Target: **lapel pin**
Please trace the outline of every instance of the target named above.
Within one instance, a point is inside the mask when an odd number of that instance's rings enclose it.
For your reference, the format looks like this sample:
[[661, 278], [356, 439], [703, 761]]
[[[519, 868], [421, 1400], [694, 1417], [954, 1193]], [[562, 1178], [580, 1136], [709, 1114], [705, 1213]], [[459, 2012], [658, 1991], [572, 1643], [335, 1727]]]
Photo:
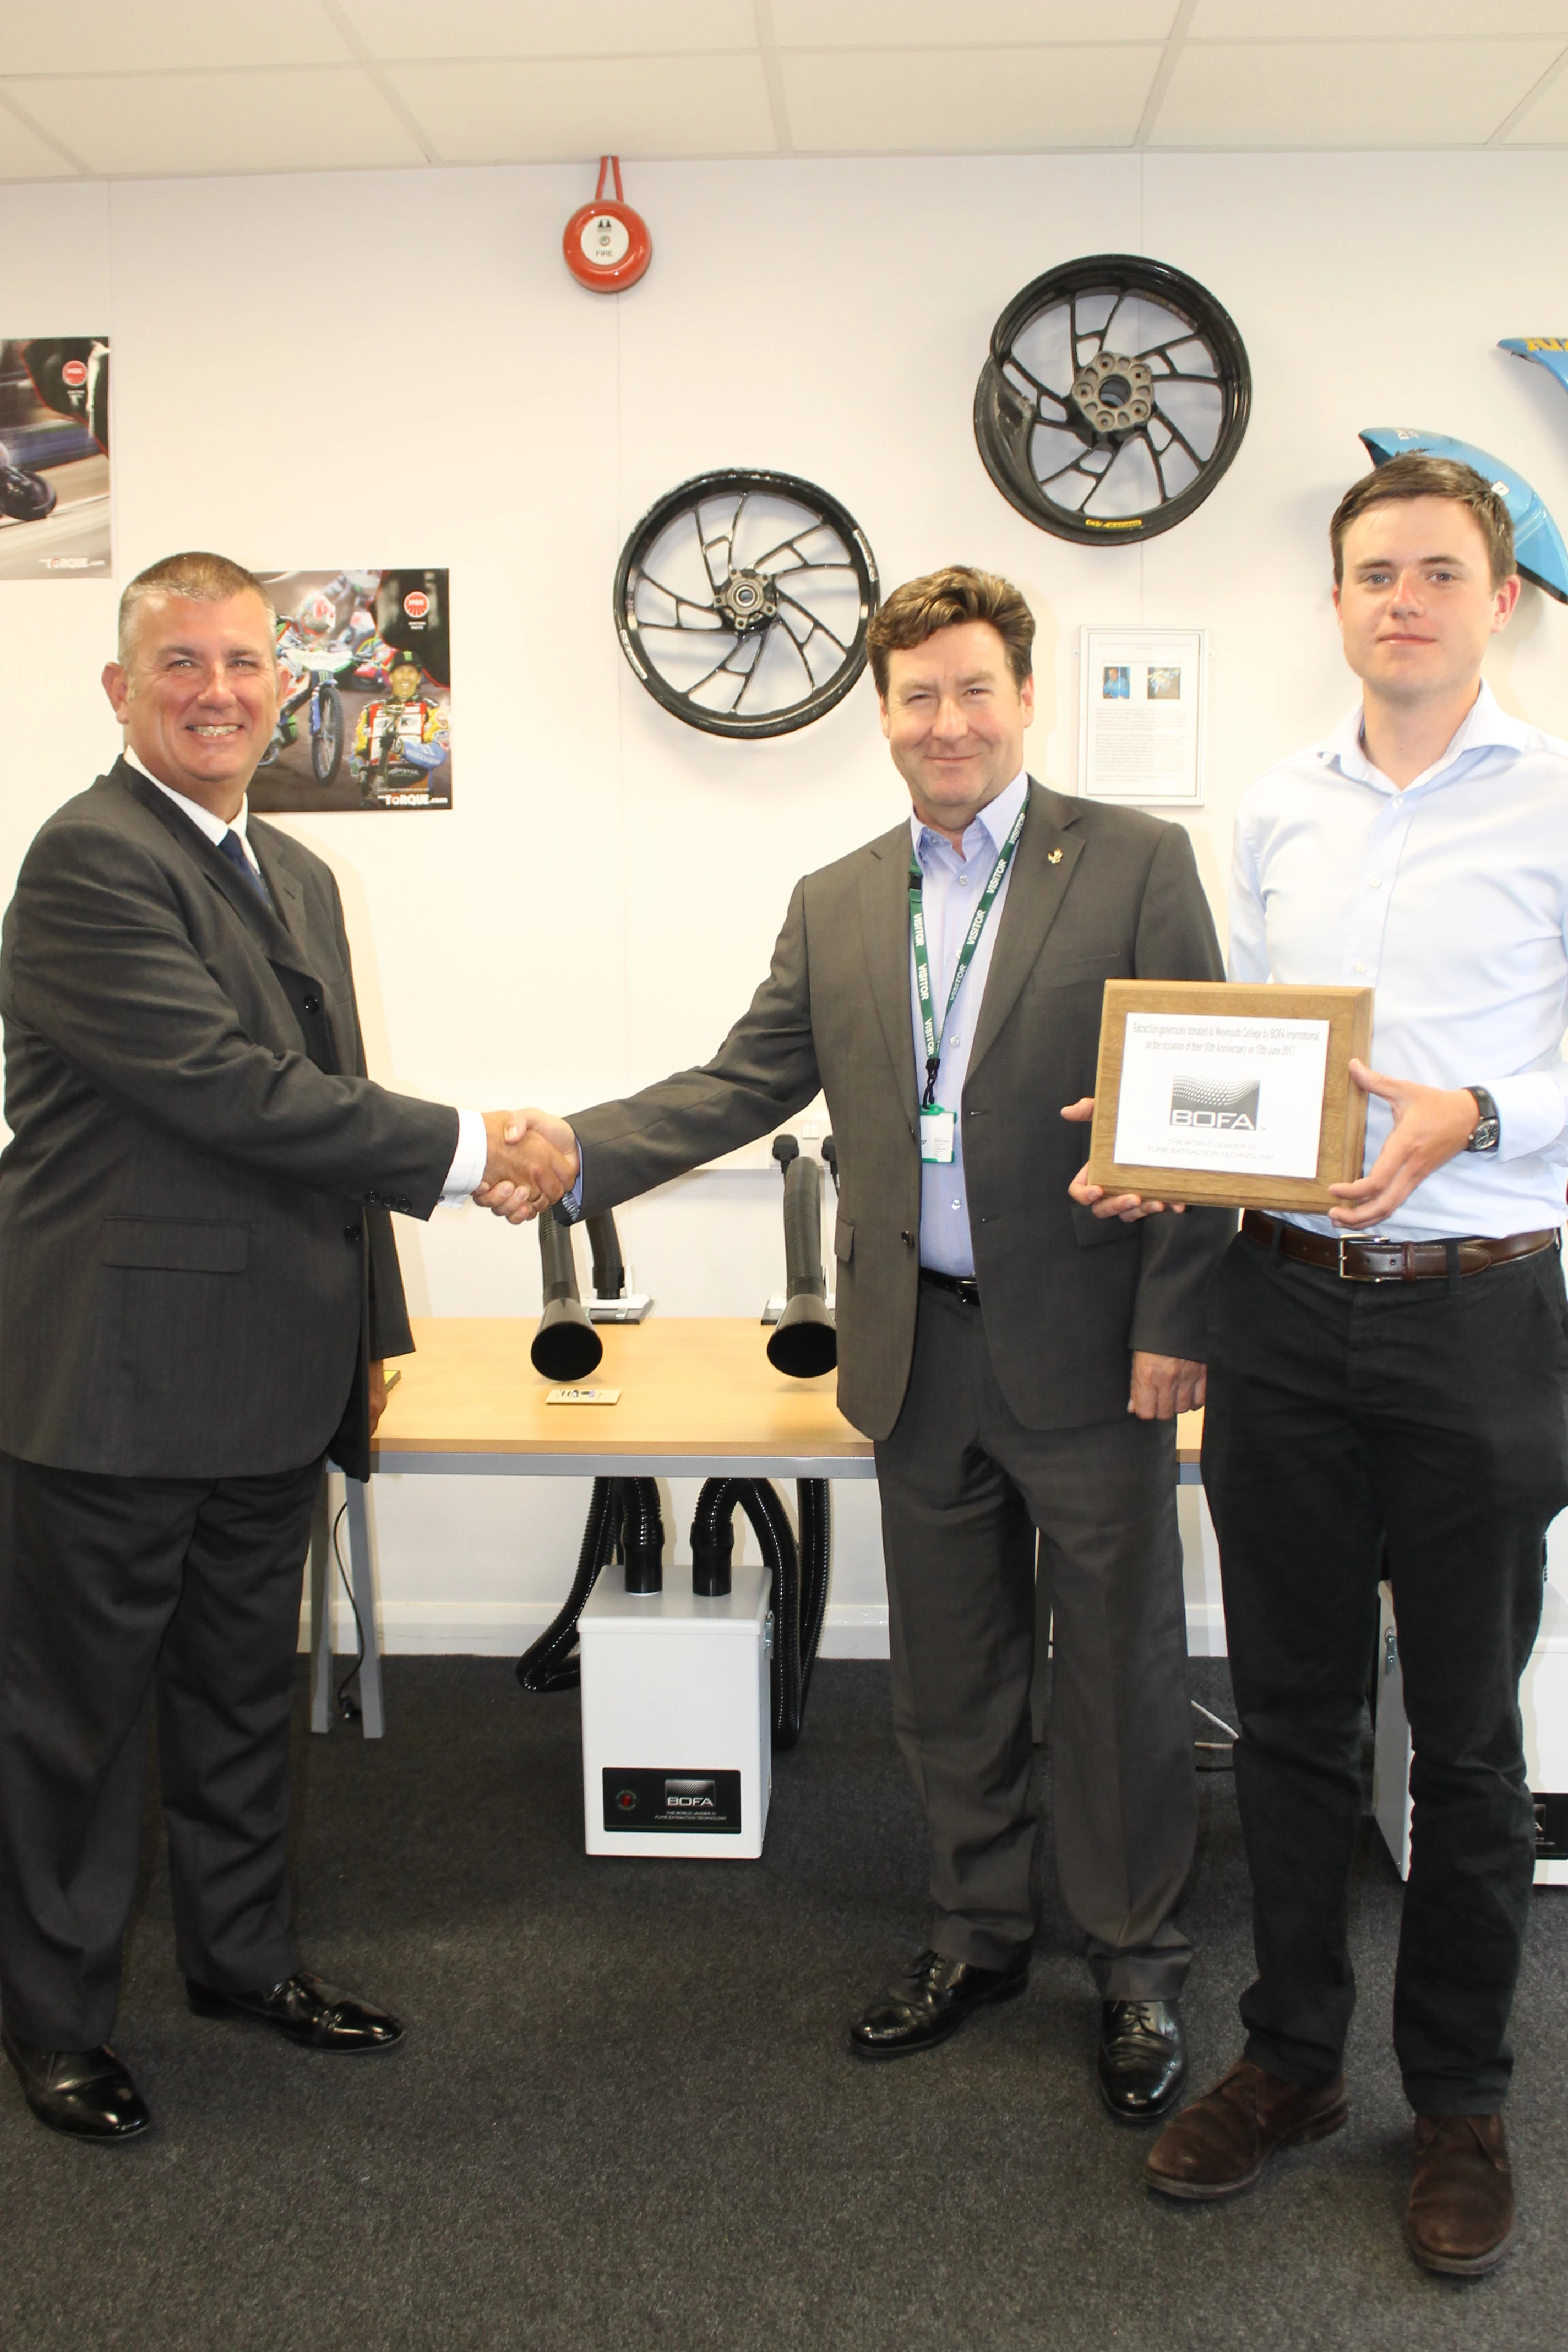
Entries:
[[1058, 865], [1061, 861], [1064, 854], [1062, 847], [1058, 846], [1047, 853], [1047, 863], [1053, 866]]

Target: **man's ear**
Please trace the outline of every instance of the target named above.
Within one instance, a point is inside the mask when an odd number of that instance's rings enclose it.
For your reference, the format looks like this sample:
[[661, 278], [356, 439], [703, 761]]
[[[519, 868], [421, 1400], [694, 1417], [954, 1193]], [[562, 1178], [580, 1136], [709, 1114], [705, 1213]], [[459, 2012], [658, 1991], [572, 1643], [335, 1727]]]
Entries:
[[130, 681], [126, 669], [117, 661], [106, 664], [101, 675], [101, 682], [117, 719], [123, 721], [131, 696]]

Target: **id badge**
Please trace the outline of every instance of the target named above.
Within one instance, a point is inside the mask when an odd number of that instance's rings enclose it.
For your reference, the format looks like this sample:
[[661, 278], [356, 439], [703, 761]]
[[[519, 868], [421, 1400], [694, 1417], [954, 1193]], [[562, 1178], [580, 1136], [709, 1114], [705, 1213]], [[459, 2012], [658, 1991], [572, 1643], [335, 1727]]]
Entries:
[[953, 1160], [954, 1113], [940, 1107], [923, 1108], [920, 1110], [921, 1159], [923, 1163], [950, 1163]]

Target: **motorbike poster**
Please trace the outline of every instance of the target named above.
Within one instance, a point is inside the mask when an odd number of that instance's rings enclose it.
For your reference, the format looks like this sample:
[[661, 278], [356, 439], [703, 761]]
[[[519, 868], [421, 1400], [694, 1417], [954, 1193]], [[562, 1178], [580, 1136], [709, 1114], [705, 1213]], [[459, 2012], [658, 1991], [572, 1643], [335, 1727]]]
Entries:
[[258, 572], [278, 616], [279, 713], [277, 730], [249, 788], [250, 805], [261, 814], [291, 811], [449, 809], [452, 804], [448, 573], [442, 568], [402, 570], [355, 569]]
[[103, 335], [0, 339], [0, 580], [106, 575], [110, 571], [109, 341]]

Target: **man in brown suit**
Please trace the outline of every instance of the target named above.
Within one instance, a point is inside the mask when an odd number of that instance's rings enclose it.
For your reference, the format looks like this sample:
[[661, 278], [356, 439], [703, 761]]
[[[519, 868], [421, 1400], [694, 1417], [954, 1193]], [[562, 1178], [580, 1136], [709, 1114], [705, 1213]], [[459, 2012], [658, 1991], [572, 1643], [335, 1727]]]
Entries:
[[[1018, 592], [994, 575], [956, 567], [906, 584], [874, 616], [868, 639], [884, 731], [912, 800], [912, 818], [797, 885], [766, 981], [710, 1064], [543, 1128], [542, 1139], [582, 1160], [569, 1211], [602, 1210], [765, 1133], [825, 1089], [843, 1184], [836, 1229], [840, 1407], [874, 1441], [882, 1506], [896, 1726], [930, 1824], [934, 1918], [929, 1947], [851, 2027], [851, 2047], [868, 2059], [920, 2052], [948, 2037], [974, 2007], [1023, 1990], [1033, 1935], [1030, 1692], [1036, 1627], [1036, 1529], [1054, 1618], [1053, 1804], [1059, 1876], [1101, 1997], [1100, 2084], [1113, 2115], [1136, 2122], [1164, 2113], [1185, 2073], [1177, 2001], [1192, 1950], [1173, 1916], [1193, 1854], [1194, 1815], [1173, 1417], [1202, 1399], [1203, 1288], [1231, 1222], [1213, 1212], [1124, 1229], [1067, 1200], [1080, 1140], [1060, 1112], [1092, 1092], [1103, 982], [1112, 977], [1218, 980], [1220, 955], [1185, 833], [1144, 815], [1066, 798], [1026, 775], [1022, 740], [1033, 715], [1032, 616]], [[477, 1196], [515, 1218], [526, 1213], [504, 1182]]]

